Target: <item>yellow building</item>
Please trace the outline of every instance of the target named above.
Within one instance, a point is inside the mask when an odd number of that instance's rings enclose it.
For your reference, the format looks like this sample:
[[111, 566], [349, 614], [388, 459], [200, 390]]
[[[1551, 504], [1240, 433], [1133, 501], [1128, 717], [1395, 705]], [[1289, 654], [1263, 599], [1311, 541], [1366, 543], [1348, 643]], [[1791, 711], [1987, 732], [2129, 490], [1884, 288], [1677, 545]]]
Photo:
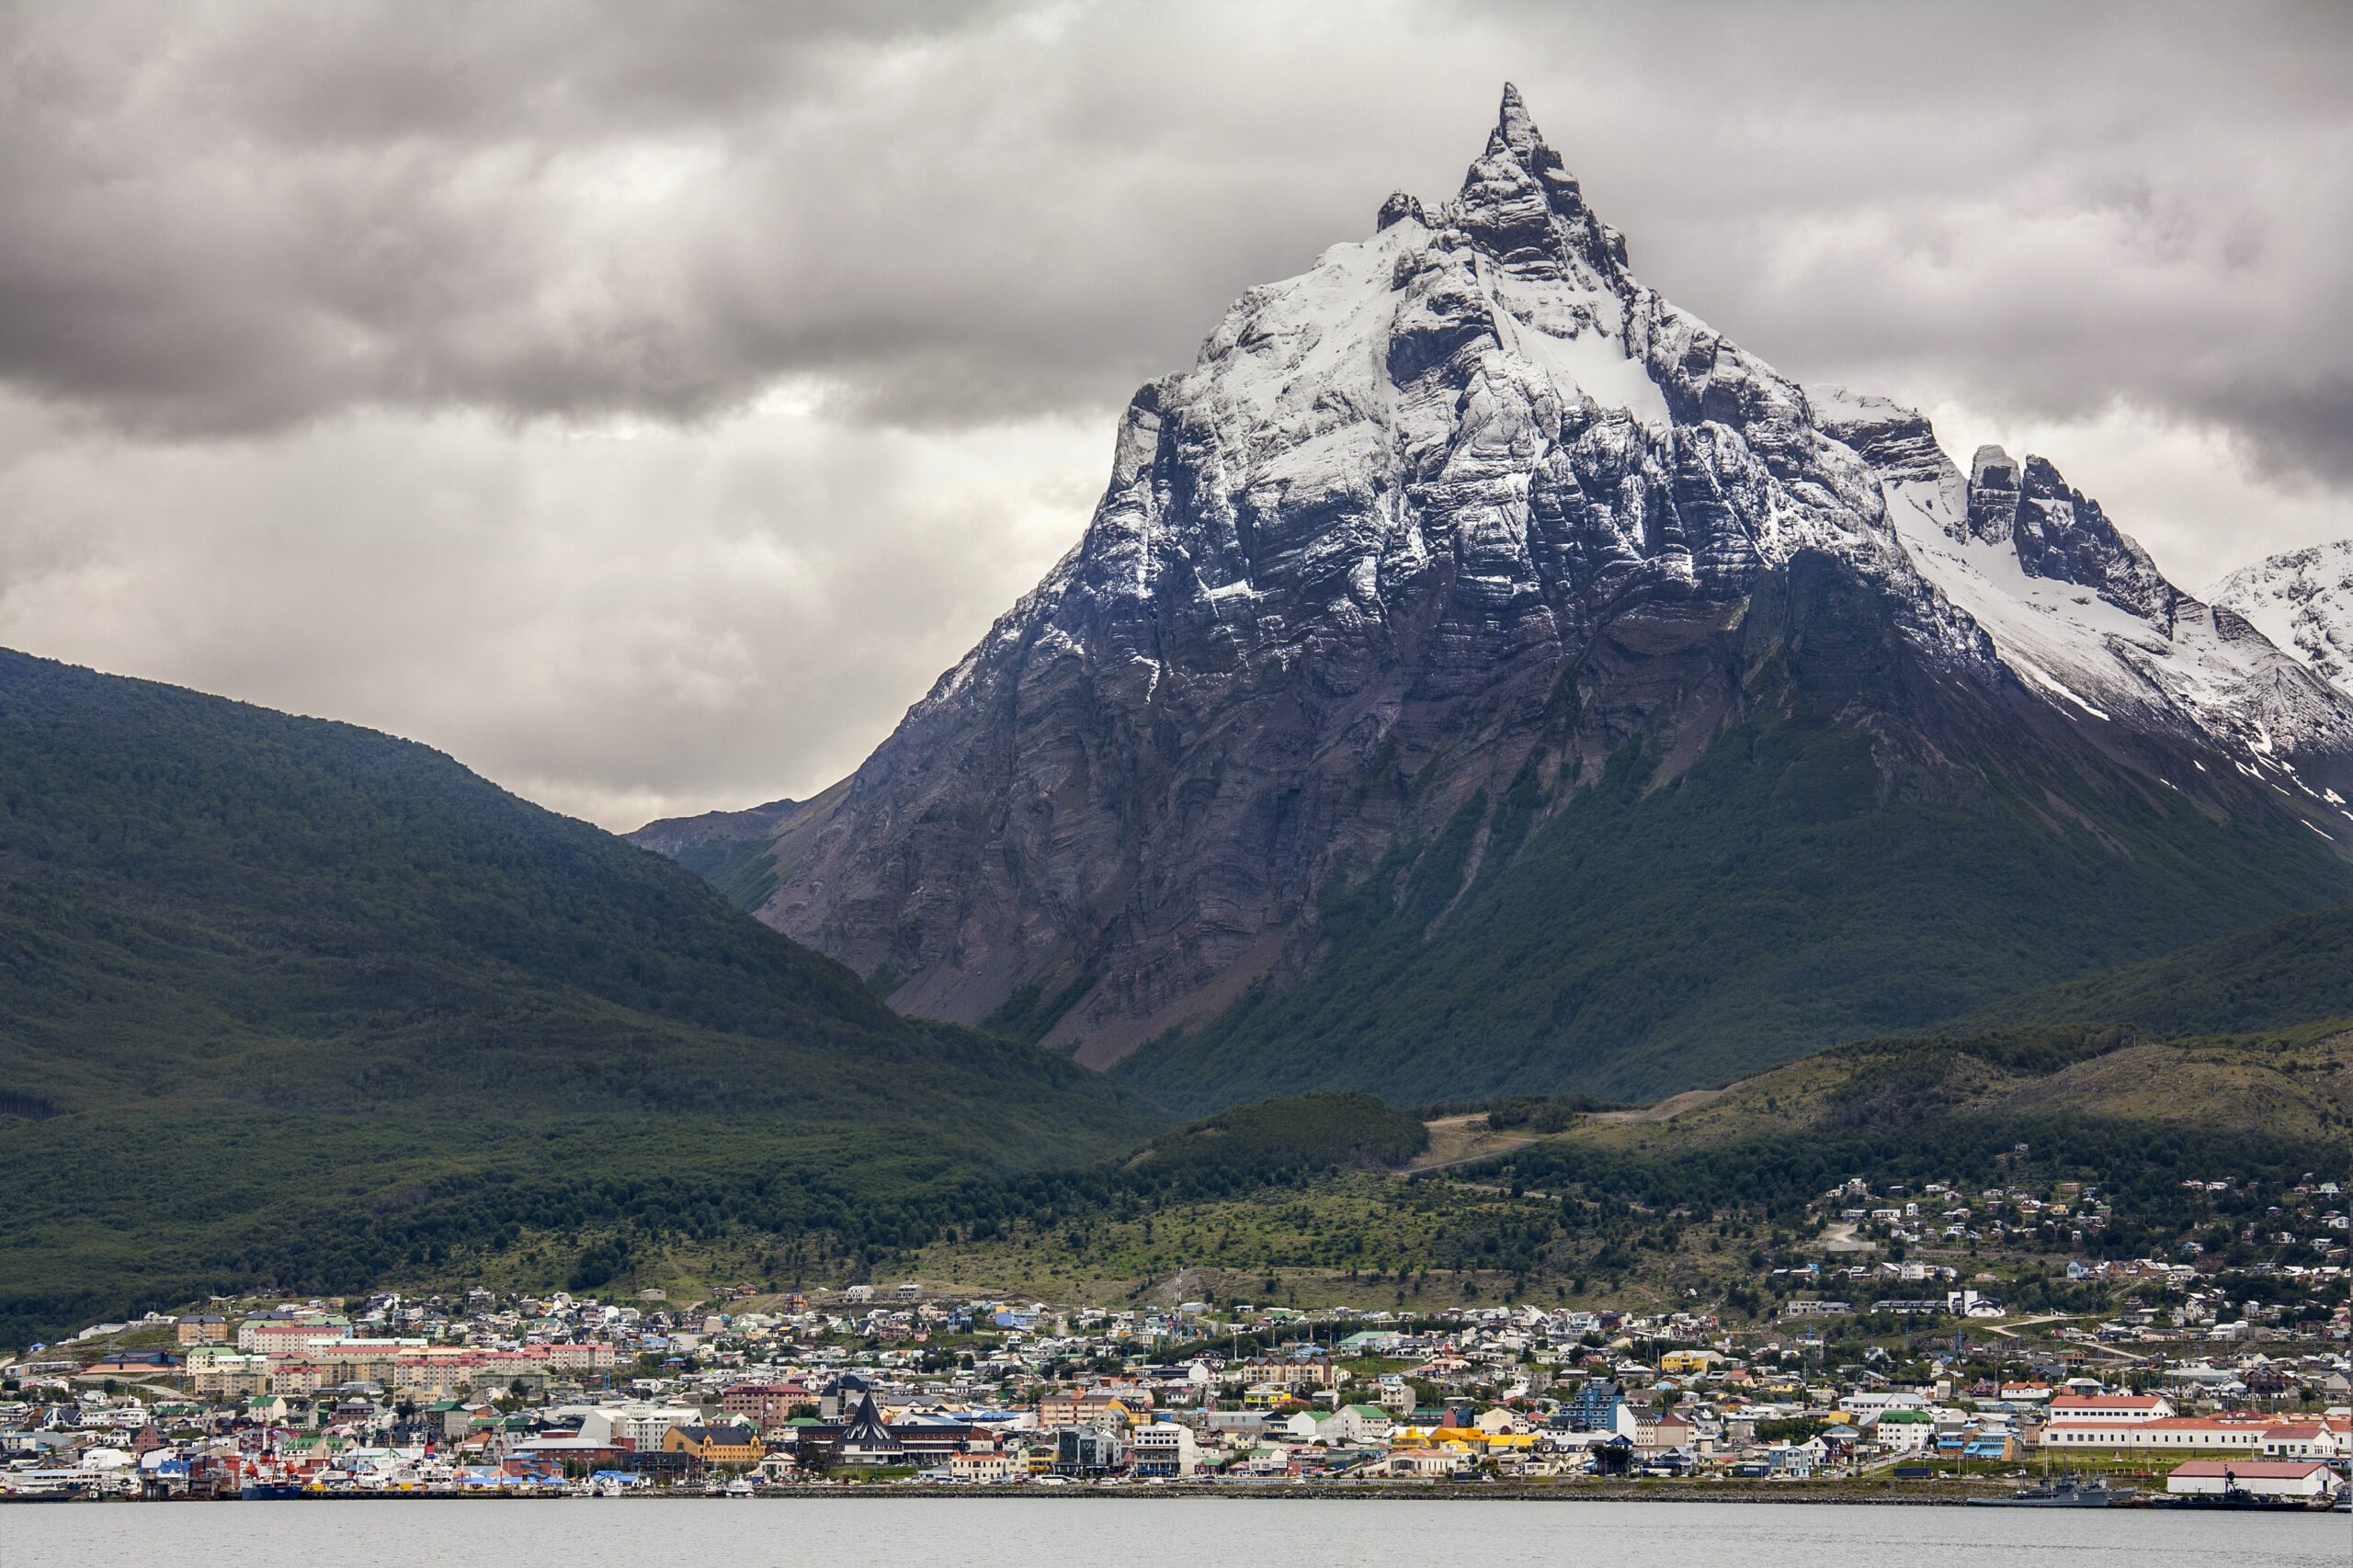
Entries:
[[759, 1463], [766, 1456], [766, 1449], [754, 1430], [747, 1426], [688, 1426], [671, 1427], [663, 1440], [664, 1453], [687, 1453], [707, 1465], [751, 1466]]

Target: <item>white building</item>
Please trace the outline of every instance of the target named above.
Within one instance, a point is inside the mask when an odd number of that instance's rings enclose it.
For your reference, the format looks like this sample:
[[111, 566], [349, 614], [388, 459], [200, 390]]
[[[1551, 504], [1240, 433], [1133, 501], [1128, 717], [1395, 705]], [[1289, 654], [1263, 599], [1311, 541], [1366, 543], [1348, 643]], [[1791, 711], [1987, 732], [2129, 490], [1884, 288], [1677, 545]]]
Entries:
[[1009, 1480], [1015, 1472], [1015, 1462], [1011, 1455], [992, 1449], [984, 1452], [959, 1452], [950, 1457], [949, 1471], [955, 1480], [984, 1483], [993, 1483]]
[[658, 1449], [672, 1427], [699, 1425], [703, 1421], [699, 1410], [693, 1407], [637, 1404], [594, 1407], [584, 1415], [581, 1437], [597, 1440], [608, 1446], [626, 1446], [640, 1451]]
[[2267, 1417], [2251, 1420], [2192, 1417], [2176, 1417], [2149, 1420], [2098, 1420], [2072, 1416], [2052, 1420], [2043, 1429], [2041, 1442], [2046, 1449], [2181, 1451], [2216, 1450], [2244, 1452], [2251, 1457], [2260, 1452], [2265, 1433], [2280, 1423]]
[[2348, 1442], [2348, 1424], [2344, 1420], [2325, 1418], [2314, 1421], [2290, 1421], [2274, 1426], [2263, 1434], [2260, 1449], [2268, 1460], [2336, 1459], [2344, 1456], [2353, 1445]]
[[1864, 1428], [1875, 1451], [1884, 1454], [1900, 1454], [1919, 1451], [1929, 1446], [1936, 1433], [1936, 1419], [1925, 1409], [1898, 1408], [1881, 1411], [1870, 1419]]
[[2231, 1485], [2257, 1495], [2289, 1497], [2318, 1497], [2332, 1488], [2334, 1474], [2326, 1464], [2315, 1461], [2207, 1460], [2188, 1462], [2177, 1467], [2167, 1479], [2167, 1493], [2219, 1494]]
[[2066, 1416], [2091, 1420], [2143, 1422], [2174, 1418], [2179, 1413], [2171, 1402], [2160, 1396], [2099, 1393], [2090, 1394], [2070, 1393], [2052, 1398], [2048, 1408], [2053, 1421]]
[[1134, 1474], [1142, 1477], [1188, 1478], [1199, 1472], [1200, 1465], [1197, 1440], [1191, 1428], [1171, 1422], [1155, 1422], [1133, 1429], [1130, 1436]]
[[1317, 1424], [1317, 1436], [1330, 1442], [1348, 1444], [1378, 1443], [1387, 1438], [1393, 1424], [1390, 1412], [1379, 1404], [1359, 1404], [1342, 1405], [1335, 1414]]

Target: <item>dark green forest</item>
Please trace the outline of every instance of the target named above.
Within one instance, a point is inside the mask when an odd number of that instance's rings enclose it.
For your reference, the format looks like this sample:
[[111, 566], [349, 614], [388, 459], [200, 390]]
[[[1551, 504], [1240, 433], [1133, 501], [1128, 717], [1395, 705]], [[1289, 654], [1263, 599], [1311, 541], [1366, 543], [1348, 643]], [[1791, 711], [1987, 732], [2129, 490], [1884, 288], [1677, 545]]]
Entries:
[[773, 1190], [798, 1203], [894, 1192], [961, 1171], [983, 1176], [1129, 1149], [1159, 1121], [1092, 1073], [1014, 1040], [895, 1016], [853, 974], [752, 920], [684, 868], [507, 794], [431, 749], [367, 732], [0, 652], [0, 1339], [243, 1279], [341, 1290], [452, 1234], [483, 1235], [531, 1211], [501, 1197], [587, 1182], [640, 1193], [665, 1182]]
[[[2222, 823], [2155, 795], [2117, 767], [2101, 775], [2021, 760], [1990, 769], [2000, 789], [1992, 812], [1878, 801], [1879, 774], [1862, 743], [1802, 715], [1755, 720], [1730, 731], [1671, 785], [1651, 789], [1658, 760], [1649, 742], [1629, 742], [1548, 824], [1533, 828], [1549, 798], [1531, 772], [1495, 801], [1474, 796], [1432, 842], [1402, 846], [1328, 899], [1321, 914], [1322, 956], [1298, 984], [1256, 989], [1205, 1026], [1150, 1042], [1113, 1068], [1114, 1077], [1182, 1114], [1315, 1087], [1358, 1088], [1404, 1104], [1498, 1094], [1586, 1093], [1637, 1101], [1743, 1076], [1846, 1039], [1927, 1028], [2027, 990], [2159, 955], [2353, 895], [2353, 868], [2296, 821], [2242, 816]], [[2341, 971], [2299, 981], [2317, 1006], [2342, 990]], [[2075, 816], [2033, 807], [2047, 793]], [[2305, 958], [2291, 954], [2282, 969], [2303, 976]]]
[[2178, 1034], [2278, 1028], [2320, 1017], [2353, 1017], [2353, 903], [2300, 915], [2147, 961], [2019, 994], [1972, 1014], [1964, 1023], [1980, 1028], [2029, 1022], [2114, 1021]]

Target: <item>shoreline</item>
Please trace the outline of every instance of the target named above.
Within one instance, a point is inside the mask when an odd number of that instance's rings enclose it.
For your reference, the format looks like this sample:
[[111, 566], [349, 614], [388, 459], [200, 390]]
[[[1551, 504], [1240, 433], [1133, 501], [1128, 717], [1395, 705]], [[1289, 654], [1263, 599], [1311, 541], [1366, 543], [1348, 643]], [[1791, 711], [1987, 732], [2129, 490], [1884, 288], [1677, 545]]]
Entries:
[[[1235, 1499], [1258, 1501], [1471, 1502], [1756, 1504], [1845, 1506], [1957, 1506], [2012, 1491], [2009, 1485], [1970, 1488], [1943, 1483], [1898, 1483], [1872, 1486], [1737, 1486], [1713, 1483], [1609, 1486], [1440, 1483], [1395, 1484], [1273, 1482], [1208, 1486], [923, 1487], [815, 1485], [765, 1489], [749, 1496], [714, 1496], [691, 1489], [634, 1493], [615, 1499], [504, 1492], [439, 1493], [320, 1493], [276, 1502], [403, 1502], [628, 1501], [767, 1502], [867, 1500], [1018, 1500], [1087, 1501]], [[149, 1500], [137, 1498], [0, 1497], [0, 1503], [140, 1504]], [[2138, 1500], [2119, 1506], [2146, 1510], [2154, 1505]], [[244, 1501], [244, 1499], [177, 1499], [158, 1502]]]

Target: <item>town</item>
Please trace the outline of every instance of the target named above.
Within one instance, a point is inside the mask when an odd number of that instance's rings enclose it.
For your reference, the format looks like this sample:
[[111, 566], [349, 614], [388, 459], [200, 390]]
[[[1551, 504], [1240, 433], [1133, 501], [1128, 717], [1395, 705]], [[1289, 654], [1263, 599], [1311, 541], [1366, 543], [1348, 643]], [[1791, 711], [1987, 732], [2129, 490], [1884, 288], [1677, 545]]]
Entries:
[[2300, 1285], [2336, 1296], [2332, 1316], [2301, 1321], [2222, 1296], [2194, 1261], [2143, 1260], [2097, 1272], [2134, 1289], [2113, 1316], [2014, 1315], [1995, 1295], [1920, 1263], [1801, 1268], [1773, 1322], [1732, 1327], [1711, 1312], [1513, 1303], [1419, 1313], [1190, 1301], [1132, 1309], [941, 1296], [916, 1282], [770, 1292], [746, 1281], [674, 1306], [662, 1290], [299, 1301], [218, 1300], [184, 1313], [97, 1324], [0, 1368], [0, 1487], [10, 1500], [203, 1500], [453, 1495], [766, 1495], [816, 1486], [1404, 1486], [1464, 1483], [1527, 1488], [1747, 1486], [1850, 1495], [1871, 1486], [2006, 1488], [2037, 1470], [2099, 1473], [2167, 1497], [2231, 1494], [2325, 1507], [2342, 1493], [2353, 1425], [2342, 1263], [2297, 1269]]

